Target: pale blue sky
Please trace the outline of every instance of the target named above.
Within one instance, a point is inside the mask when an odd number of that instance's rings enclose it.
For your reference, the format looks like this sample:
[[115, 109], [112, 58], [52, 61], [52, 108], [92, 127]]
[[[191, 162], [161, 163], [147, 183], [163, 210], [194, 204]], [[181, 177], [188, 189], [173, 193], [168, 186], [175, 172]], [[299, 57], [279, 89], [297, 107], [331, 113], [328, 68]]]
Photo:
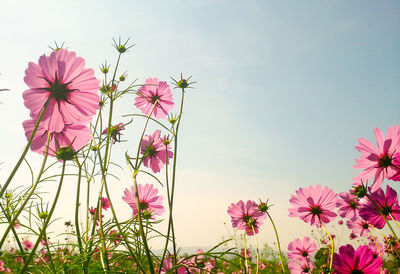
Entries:
[[[0, 94], [0, 113], [3, 124], [0, 147], [0, 162], [5, 162], [0, 173], [2, 179], [8, 173], [25, 141], [21, 122], [29, 117], [23, 105], [22, 92], [27, 88], [23, 81], [24, 72], [29, 61], [37, 62], [39, 56], [50, 51], [47, 47], [55, 41], [65, 41], [68, 48], [86, 59], [87, 66], [95, 68], [97, 75], [101, 77], [97, 68], [105, 60], [115, 65], [115, 53], [111, 45], [112, 37], [130, 38], [136, 45], [122, 60], [122, 72], [127, 70], [131, 80], [138, 78], [141, 83], [148, 77], [158, 77], [163, 80], [169, 80], [169, 76], [178, 77], [180, 72], [194, 77], [195, 89], [187, 93], [180, 141], [176, 207], [177, 236], [182, 246], [213, 245], [227, 232], [224, 222], [230, 227], [230, 221], [226, 211], [230, 203], [248, 199], [269, 198], [274, 205], [272, 212], [280, 229], [284, 250], [288, 242], [302, 233], [306, 235], [311, 229], [300, 220], [287, 217], [290, 196], [297, 188], [324, 183], [339, 192], [348, 190], [357, 171], [351, 168], [359, 154], [354, 148], [358, 137], [362, 136], [372, 140], [374, 127], [379, 127], [386, 131], [387, 127], [398, 123], [399, 114], [400, 62], [400, 3], [390, 1], [246, 1], [148, 1], [21, 1], [1, 0], [0, 35], [1, 39], [0, 64], [0, 88], [12, 89]], [[125, 151], [134, 152], [138, 128], [132, 127], [123, 135], [130, 142], [119, 145], [114, 155], [117, 162]], [[133, 97], [127, 97], [118, 107], [115, 123], [121, 115], [134, 112]], [[113, 186], [116, 200], [129, 185], [128, 176], [122, 173], [122, 180]], [[267, 224], [260, 231], [261, 242], [273, 242], [271, 226]], [[129, 216], [129, 208], [121, 202], [121, 211]], [[74, 188], [69, 188], [67, 196], [71, 199], [75, 193]]]

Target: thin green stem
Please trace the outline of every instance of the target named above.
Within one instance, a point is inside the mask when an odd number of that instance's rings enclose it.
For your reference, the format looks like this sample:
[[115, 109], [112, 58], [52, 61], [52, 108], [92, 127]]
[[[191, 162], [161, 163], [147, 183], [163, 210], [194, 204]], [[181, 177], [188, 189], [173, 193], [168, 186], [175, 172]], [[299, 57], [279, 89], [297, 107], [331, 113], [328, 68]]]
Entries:
[[274, 230], [277, 241], [278, 248], [280, 260], [283, 273], [285, 273], [285, 268], [284, 266], [282, 254], [280, 245], [280, 241], [279, 239], [277, 230], [273, 220], [268, 211], [266, 211], [266, 213], [270, 220]]
[[392, 227], [386, 217], [387, 216], [382, 215], [389, 228], [392, 233], [392, 234], [396, 241], [399, 246], [400, 246], [400, 243], [398, 238]]
[[[25, 260], [25, 253], [24, 249], [21, 244], [20, 240], [16, 231], [13, 224], [13, 227], [12, 225], [11, 229], [16, 241], [21, 253], [24, 260]], [[9, 223], [11, 224], [11, 218], [9, 212], [6, 212], [2, 204], [0, 202], [0, 207], [6, 218]]]
[[391, 213], [389, 213], [389, 215], [395, 224], [398, 230], [400, 231], [400, 226], [399, 225], [393, 217]]
[[47, 136], [46, 147], [42, 164], [35, 182], [31, 188], [28, 194], [18, 210], [15, 214], [8, 226], [0, 242], [0, 250], [3, 245], [6, 238], [11, 228], [15, 223], [18, 217], [24, 209], [29, 200], [34, 193], [34, 192], [40, 181], [46, 162], [48, 154], [48, 147], [50, 139], [50, 133], [48, 133]]
[[333, 257], [334, 251], [334, 242], [332, 237], [331, 234], [330, 234], [320, 220], [320, 224], [323, 229], [330, 239], [330, 240], [332, 244], [331, 248], [331, 252], [329, 266], [329, 271], [332, 272]]
[[[171, 227], [169, 224], [168, 226], [165, 244], [161, 260], [159, 270], [159, 274], [161, 273], [162, 269], [168, 246], [171, 228]], [[166, 183], [167, 195], [169, 210], [171, 210], [170, 193], [169, 187], [168, 170], [168, 165], [166, 165], [166, 174], [165, 172], [166, 179]], [[168, 161], [168, 153], [166, 153], [166, 164]], [[167, 150], [167, 146], [169, 145], [166, 145], [165, 149]], [[169, 220], [169, 222], [172, 222], [172, 220]]]
[[41, 240], [45, 234], [45, 232], [49, 224], [54, 211], [60, 194], [64, 178], [65, 167], [66, 165], [66, 161], [63, 161], [62, 171], [60, 180], [59, 184], [54, 200], [53, 204], [47, 217], [44, 223], [37, 240], [26, 262], [23, 268], [20, 273], [26, 273], [26, 271], [35, 254], [37, 248]]
[[246, 233], [244, 233], [243, 236], [244, 253], [245, 265], [245, 267], [244, 272], [247, 273], [249, 269], [248, 263], [247, 252], [246, 237]]
[[41, 112], [37, 119], [37, 120], [32, 132], [27, 144], [24, 150], [15, 166], [4, 185], [1, 189], [0, 194], [0, 198], [2, 198], [4, 193], [8, 187], [20, 165], [25, 157], [30, 147], [35, 135], [40, 122], [52, 98], [51, 96], [50, 96], [45, 103]]
[[143, 222], [141, 212], [140, 204], [138, 187], [136, 178], [137, 174], [136, 172], [133, 172], [129, 158], [126, 154], [126, 158], [129, 163], [129, 165], [128, 166], [132, 174], [132, 176], [135, 192], [137, 214], [139, 225], [139, 230], [142, 238], [143, 244], [146, 254], [147, 259], [149, 264], [150, 272], [153, 274], [154, 272], [154, 268], [153, 263], [148, 245], [146, 236], [144, 232], [143, 226]]
[[258, 241], [256, 236], [256, 232], [255, 231], [254, 226], [252, 226], [253, 235], [256, 243], [256, 273], [258, 274], [259, 272], [259, 252]]
[[178, 145], [178, 135], [179, 127], [182, 117], [183, 112], [184, 92], [184, 88], [182, 88], [182, 92], [181, 101], [180, 105], [179, 118], [176, 124], [175, 135], [174, 144], [173, 165], [172, 172], [171, 193], [170, 203], [169, 218], [169, 222], [168, 226], [171, 226], [173, 239], [173, 251], [175, 256], [174, 257], [174, 262], [176, 265], [176, 240], [174, 231], [173, 226], [173, 204], [175, 188], [176, 172], [177, 149]]
[[75, 161], [78, 167], [78, 173], [77, 192], [76, 196], [75, 213], [75, 225], [76, 233], [80, 254], [83, 254], [83, 249], [80, 231], [79, 224], [79, 216], [80, 196], [80, 187], [81, 183], [82, 167], [77, 158], [75, 158]]

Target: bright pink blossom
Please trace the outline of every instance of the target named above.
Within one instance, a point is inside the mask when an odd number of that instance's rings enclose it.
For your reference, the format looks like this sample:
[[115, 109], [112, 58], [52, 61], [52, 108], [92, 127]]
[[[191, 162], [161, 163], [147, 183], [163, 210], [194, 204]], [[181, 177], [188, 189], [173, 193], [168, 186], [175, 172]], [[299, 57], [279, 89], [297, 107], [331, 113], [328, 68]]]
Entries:
[[[67, 147], [71, 146], [73, 151], [78, 151], [88, 144], [92, 137], [90, 130], [87, 126], [76, 124], [65, 124], [62, 129], [58, 132], [51, 132], [50, 137], [48, 153], [49, 155], [54, 156], [60, 147]], [[47, 137], [49, 131], [44, 128], [42, 123], [40, 123], [31, 145], [31, 150], [40, 154], [44, 154], [46, 149]], [[26, 139], [29, 139], [34, 128], [36, 121], [34, 120], [27, 120], [22, 123], [25, 130]]]
[[101, 205], [102, 209], [107, 210], [109, 207], [110, 209], [110, 204], [108, 198], [104, 197], [102, 197], [101, 200]]
[[231, 216], [232, 226], [240, 230], [245, 230], [248, 235], [253, 235], [253, 229], [257, 235], [259, 227], [263, 224], [263, 221], [266, 217], [265, 213], [259, 211], [257, 203], [253, 201], [247, 200], [246, 204], [241, 200], [235, 204], [232, 203], [228, 208], [228, 214]]
[[311, 258], [317, 250], [317, 248], [316, 243], [309, 238], [310, 237], [306, 237], [302, 240], [298, 239], [296, 239], [289, 243], [288, 248], [288, 257], [291, 259], [297, 260], [299, 261]]
[[166, 117], [169, 111], [173, 109], [174, 104], [172, 94], [169, 85], [165, 82], [161, 81], [159, 82], [157, 78], [150, 78], [145, 81], [145, 85], [144, 85], [138, 90], [134, 105], [140, 109], [145, 115], [149, 115], [153, 107], [157, 100], [159, 101], [155, 106], [153, 111], [151, 115], [157, 119], [162, 119]]
[[347, 221], [346, 223], [349, 229], [352, 230], [353, 233], [360, 236], [361, 237], [367, 237], [369, 234], [370, 229], [372, 229], [371, 224], [367, 221], [361, 218], [355, 218], [357, 219], [352, 219]]
[[331, 189], [326, 186], [323, 187], [319, 185], [315, 186], [317, 187], [310, 186], [306, 188], [301, 188], [296, 191], [296, 195], [292, 195], [289, 201], [294, 207], [289, 209], [289, 217], [300, 217], [303, 221], [312, 225], [317, 225], [324, 224], [328, 223], [332, 221], [336, 218], [337, 214], [333, 212], [335, 208], [337, 200], [337, 195]]
[[364, 183], [371, 178], [374, 177], [371, 192], [378, 190], [385, 178], [389, 178], [395, 176], [398, 170], [393, 164], [392, 162], [395, 152], [400, 151], [400, 128], [398, 125], [391, 127], [389, 127], [385, 136], [379, 128], [375, 128], [374, 133], [377, 142], [377, 146], [376, 146], [364, 138], [358, 138], [359, 144], [355, 148], [362, 153], [361, 158], [356, 160], [357, 164], [353, 166], [358, 169], [363, 169], [363, 171], [353, 179], [354, 184], [359, 184]]
[[21, 243], [27, 251], [28, 250], [29, 250], [33, 248], [33, 243], [31, 241], [27, 240], [23, 240], [22, 242], [21, 240]]
[[359, 211], [360, 217], [369, 222], [375, 227], [381, 229], [385, 226], [385, 220], [383, 216], [388, 220], [392, 220], [392, 216], [396, 221], [400, 221], [400, 209], [398, 200], [397, 193], [394, 189], [387, 185], [386, 189], [386, 193], [380, 188], [365, 198], [360, 201], [360, 206]]
[[165, 164], [167, 160], [166, 155], [168, 156], [168, 160], [173, 157], [173, 152], [169, 150], [171, 148], [170, 144], [164, 144], [166, 137], [161, 138], [161, 130], [157, 130], [151, 135], [145, 135], [141, 143], [141, 147], [140, 152], [145, 157], [143, 161], [144, 166], [149, 167], [156, 173], [160, 171]]
[[94, 74], [94, 70], [85, 68], [85, 59], [76, 56], [75, 52], [70, 52], [64, 49], [60, 49], [52, 52], [49, 56], [42, 55], [39, 59], [38, 64], [30, 62], [25, 72], [24, 82], [31, 88], [23, 92], [24, 104], [30, 110], [32, 119], [36, 119], [40, 113], [48, 98], [51, 98], [47, 109], [42, 119], [42, 127], [46, 130], [59, 133], [63, 130], [66, 124], [76, 123], [81, 124], [91, 119], [99, 108], [100, 99], [98, 92], [100, 80], [96, 79]]
[[373, 274], [378, 273], [383, 264], [382, 259], [378, 257], [376, 258], [373, 257], [373, 253], [367, 245], [359, 246], [355, 251], [351, 244], [339, 247], [339, 254], [335, 253], [333, 259], [333, 266], [335, 269], [335, 273], [342, 274], [352, 273], [356, 273]]
[[353, 219], [357, 217], [358, 215], [358, 201], [357, 196], [351, 193], [344, 192], [340, 192], [342, 193], [339, 193], [339, 197], [336, 204], [336, 207], [338, 207], [338, 213], [341, 217], [349, 219]]
[[[161, 215], [165, 210], [162, 204], [163, 197], [158, 195], [158, 189], [154, 188], [152, 184], [148, 184], [144, 185], [138, 184], [138, 188], [139, 206], [141, 213], [150, 218], [154, 218], [154, 215]], [[128, 203], [132, 210], [132, 214], [134, 217], [137, 213], [137, 204], [134, 185], [133, 187], [132, 185], [131, 190], [125, 189], [124, 193], [123, 200]]]

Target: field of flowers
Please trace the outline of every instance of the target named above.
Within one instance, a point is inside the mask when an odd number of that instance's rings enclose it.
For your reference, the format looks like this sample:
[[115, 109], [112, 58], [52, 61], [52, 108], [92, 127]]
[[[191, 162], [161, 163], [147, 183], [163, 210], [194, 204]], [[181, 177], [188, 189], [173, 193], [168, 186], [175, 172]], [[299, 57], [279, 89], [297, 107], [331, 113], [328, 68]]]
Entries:
[[[29, 88], [23, 93], [24, 105], [30, 110], [30, 118], [23, 122], [27, 143], [14, 168], [9, 173], [8, 179], [0, 184], [0, 219], [3, 226], [0, 242], [0, 272], [15, 273], [249, 273], [398, 273], [400, 266], [400, 209], [397, 192], [390, 185], [400, 182], [400, 125], [389, 126], [386, 133], [376, 127], [374, 131], [376, 144], [360, 137], [356, 148], [361, 154], [354, 167], [361, 170], [347, 192], [336, 193], [327, 186], [316, 185], [299, 188], [290, 198], [291, 207], [288, 214], [310, 225], [310, 237], [292, 240], [288, 247], [281, 247], [278, 231], [269, 210], [272, 204], [268, 201], [241, 200], [230, 204], [227, 210], [232, 226], [240, 235], [223, 241], [208, 250], [199, 249], [193, 254], [182, 253], [176, 243], [173, 214], [176, 182], [179, 128], [183, 118], [184, 96], [189, 96], [195, 82], [181, 75], [170, 83], [154, 78], [145, 79], [144, 84], [128, 81], [128, 73], [120, 73], [119, 62], [132, 46], [129, 41], [113, 40], [117, 58], [115, 67], [105, 64], [100, 66], [104, 79], [96, 79], [94, 69], [86, 68], [84, 58], [76, 56], [75, 52], [56, 46], [49, 55], [41, 55], [37, 62], [30, 62], [26, 68], [24, 81]], [[120, 142], [125, 130], [133, 126], [132, 119], [142, 119], [144, 124], [135, 153], [122, 155], [132, 179], [131, 185], [119, 197], [130, 206], [132, 213], [130, 219], [121, 219], [110, 196], [108, 181], [113, 175], [109, 173], [112, 149]], [[76, 184], [76, 196], [71, 198], [75, 215], [73, 222], [66, 222], [66, 242], [54, 241], [48, 236], [55, 221], [53, 214], [62, 191], [64, 179], [72, 174]], [[11, 184], [20, 167], [24, 165], [30, 168], [29, 159], [30, 150], [43, 156], [39, 171], [32, 172], [32, 185], [23, 188]], [[112, 114], [120, 99], [132, 97], [136, 113], [126, 114], [127, 122], [116, 121]], [[271, 223], [276, 236], [277, 248], [259, 245], [257, 239], [259, 228], [267, 222]], [[58, 180], [58, 188], [51, 201], [44, 200], [38, 186], [50, 179]], [[352, 232], [346, 237], [352, 244], [339, 245], [339, 238], [332, 233], [335, 226], [346, 226]], [[160, 251], [152, 250], [150, 243], [155, 240], [163, 242], [164, 248]], [[180, 102], [173, 102], [173, 90], [180, 94]], [[167, 222], [166, 231], [159, 230], [159, 222]], [[99, 191], [90, 188], [93, 181], [97, 182]], [[149, 133], [148, 124], [156, 126], [157, 130]], [[140, 184], [142, 176], [153, 183]], [[97, 205], [90, 205], [89, 200], [95, 196]], [[111, 212], [112, 218], [103, 218], [106, 211]], [[228, 248], [228, 243], [235, 243], [236, 248]], [[387, 188], [381, 187], [385, 179], [388, 183]], [[171, 113], [175, 105], [180, 112]], [[80, 194], [85, 186], [86, 196]]]

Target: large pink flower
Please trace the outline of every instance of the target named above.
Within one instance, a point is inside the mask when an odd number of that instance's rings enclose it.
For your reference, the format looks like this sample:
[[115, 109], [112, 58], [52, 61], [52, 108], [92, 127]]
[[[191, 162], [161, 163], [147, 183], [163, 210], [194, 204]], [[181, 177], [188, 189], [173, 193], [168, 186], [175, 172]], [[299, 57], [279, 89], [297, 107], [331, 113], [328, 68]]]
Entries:
[[328, 223], [332, 221], [336, 218], [337, 214], [333, 212], [335, 208], [337, 200], [337, 195], [331, 189], [326, 186], [323, 187], [319, 185], [315, 186], [317, 187], [310, 186], [306, 188], [301, 188], [296, 191], [296, 195], [292, 195], [289, 201], [294, 207], [289, 209], [289, 217], [300, 217], [303, 221], [312, 225], [318, 225], [322, 223]]
[[353, 246], [349, 244], [348, 245], [339, 247], [339, 254], [334, 253], [333, 262], [333, 266], [335, 269], [335, 273], [341, 274], [354, 273], [374, 274], [378, 273], [383, 264], [382, 259], [378, 257], [374, 258], [373, 253], [367, 245], [359, 246], [355, 252]]
[[360, 203], [359, 213], [362, 218], [370, 223], [377, 228], [382, 229], [385, 225], [385, 220], [383, 216], [388, 220], [392, 220], [392, 216], [396, 221], [400, 221], [400, 209], [398, 200], [397, 193], [394, 189], [387, 185], [386, 192], [385, 194], [381, 187], [378, 190], [366, 197], [361, 200]]
[[172, 94], [169, 85], [165, 82], [161, 81], [159, 82], [157, 78], [150, 78], [145, 81], [145, 85], [144, 85], [138, 90], [134, 105], [140, 109], [146, 116], [150, 114], [154, 104], [158, 99], [159, 101], [154, 108], [153, 112], [151, 116], [155, 117], [157, 119], [162, 119], [166, 117], [169, 111], [173, 110], [174, 104]]
[[255, 233], [258, 233], [258, 229], [263, 223], [263, 221], [266, 217], [265, 213], [259, 211], [257, 203], [253, 201], [247, 200], [246, 204], [241, 200], [235, 204], [232, 203], [228, 208], [228, 213], [231, 217], [232, 226], [240, 230], [245, 230], [248, 235], [253, 235], [253, 228]]
[[41, 111], [46, 101], [50, 97], [50, 103], [42, 119], [43, 123], [43, 128], [52, 132], [61, 132], [66, 124], [76, 123], [81, 124], [88, 121], [96, 112], [99, 107], [100, 98], [97, 92], [99, 88], [100, 80], [96, 79], [93, 70], [85, 68], [85, 59], [76, 56], [75, 52], [70, 52], [64, 49], [59, 49], [51, 53], [50, 56], [42, 55], [39, 59], [38, 64], [30, 62], [25, 72], [24, 82], [31, 88], [23, 92], [24, 104], [30, 110], [32, 119], [36, 119]]
[[[158, 195], [158, 190], [149, 184], [144, 185], [139, 184], [138, 186], [139, 206], [140, 210], [144, 215], [150, 218], [154, 218], [154, 214], [161, 215], [165, 210], [162, 204], [163, 197]], [[132, 185], [131, 190], [125, 189], [124, 193], [123, 200], [128, 203], [131, 208], [133, 212], [132, 214], [134, 217], [137, 213], [137, 204], [134, 185], [133, 187]]]
[[[77, 151], [81, 149], [88, 144], [92, 137], [90, 130], [87, 126], [76, 124], [71, 125], [65, 124], [60, 132], [51, 132], [50, 137], [48, 154], [54, 156], [60, 147], [71, 147], [73, 151]], [[43, 127], [43, 123], [40, 123], [31, 145], [31, 150], [44, 155], [46, 148], [47, 136], [49, 131]], [[34, 120], [27, 120], [23, 122], [23, 125], [27, 139], [29, 139], [34, 128], [36, 121]]]
[[161, 133], [160, 130], [156, 130], [152, 135], [145, 135], [141, 143], [141, 149], [140, 151], [142, 155], [146, 155], [143, 161], [144, 166], [149, 167], [156, 173], [159, 172], [166, 162], [166, 153], [169, 159], [173, 157], [173, 152], [169, 150], [172, 147], [168, 144], [164, 144], [164, 140], [166, 140], [166, 137], [162, 138], [160, 137]]
[[316, 243], [309, 238], [310, 237], [306, 237], [302, 240], [298, 239], [296, 239], [289, 243], [288, 248], [288, 257], [291, 259], [300, 260], [298, 261], [310, 259], [314, 254], [317, 250], [317, 248]]
[[399, 170], [394, 166], [392, 162], [394, 155], [394, 153], [400, 151], [400, 127], [397, 125], [392, 127], [389, 127], [385, 136], [379, 128], [375, 128], [374, 133], [377, 143], [377, 147], [366, 139], [362, 138], [358, 138], [359, 144], [355, 148], [362, 153], [361, 158], [356, 160], [357, 164], [353, 166], [358, 169], [365, 169], [353, 179], [354, 183], [352, 184], [360, 184], [365, 182], [374, 176], [371, 192], [375, 192], [381, 185], [384, 179], [394, 176]]

